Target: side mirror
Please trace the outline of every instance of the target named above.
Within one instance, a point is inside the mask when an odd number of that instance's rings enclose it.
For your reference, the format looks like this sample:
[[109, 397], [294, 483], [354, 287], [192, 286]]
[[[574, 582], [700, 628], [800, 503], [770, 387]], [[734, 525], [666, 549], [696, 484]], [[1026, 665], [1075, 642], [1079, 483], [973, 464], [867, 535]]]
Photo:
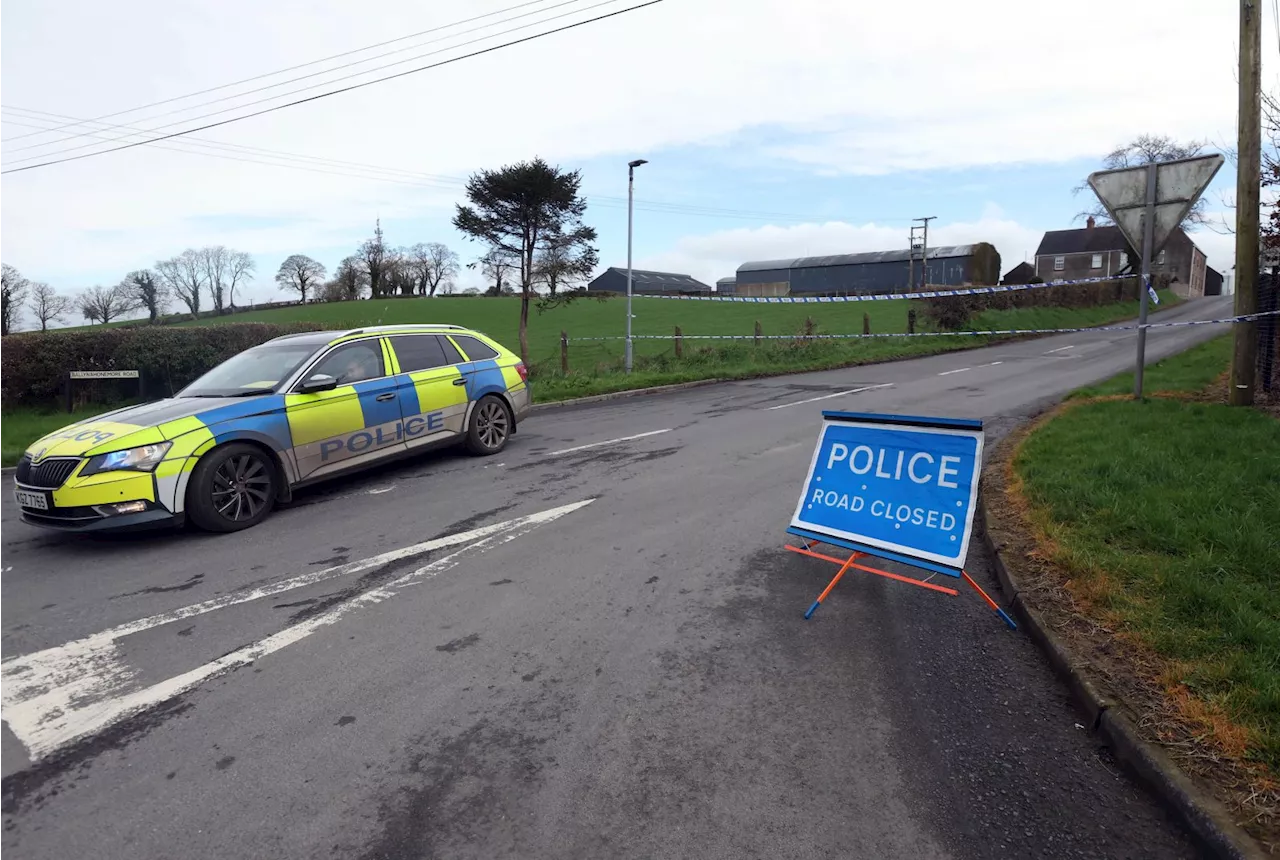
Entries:
[[335, 389], [337, 385], [337, 379], [327, 374], [318, 373], [303, 382], [299, 387], [300, 393], [316, 393]]

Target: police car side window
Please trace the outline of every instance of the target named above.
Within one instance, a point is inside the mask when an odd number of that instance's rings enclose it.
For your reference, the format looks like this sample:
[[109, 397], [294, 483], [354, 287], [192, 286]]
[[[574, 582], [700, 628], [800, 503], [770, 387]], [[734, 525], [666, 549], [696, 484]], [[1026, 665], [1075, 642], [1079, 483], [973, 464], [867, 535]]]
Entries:
[[449, 365], [464, 363], [466, 360], [454, 345], [447, 337], [437, 336], [437, 338], [444, 351], [447, 362]]
[[446, 354], [439, 338], [433, 335], [412, 335], [408, 336], [397, 336], [390, 339], [402, 372], [411, 372], [445, 366], [453, 363]]
[[468, 360], [477, 361], [491, 359], [498, 357], [498, 352], [474, 337], [463, 335], [455, 335], [454, 338], [458, 345], [466, 353]]
[[326, 374], [335, 377], [340, 385], [344, 385], [385, 376], [380, 347], [377, 340], [370, 340], [341, 346], [330, 353], [306, 375]]

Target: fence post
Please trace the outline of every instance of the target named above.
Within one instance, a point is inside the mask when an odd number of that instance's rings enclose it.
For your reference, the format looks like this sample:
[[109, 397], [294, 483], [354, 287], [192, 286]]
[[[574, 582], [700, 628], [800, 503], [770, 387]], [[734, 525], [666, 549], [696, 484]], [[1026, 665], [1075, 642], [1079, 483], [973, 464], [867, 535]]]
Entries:
[[560, 361], [562, 374], [567, 376], [569, 372], [568, 343], [568, 338], [566, 330], [562, 330], [560, 340]]
[[681, 327], [677, 325], [674, 329], [674, 347], [675, 357], [682, 360], [683, 354], [682, 332]]
[[754, 333], [755, 337], [754, 342], [757, 347], [759, 346], [762, 335], [762, 325], [758, 319], [755, 323]]
[[910, 308], [908, 314], [908, 334], [914, 334], [916, 326], [916, 309]]
[[815, 323], [811, 316], [807, 316], [805, 320], [804, 329], [804, 339], [806, 343], [811, 339], [815, 331]]
[[871, 326], [869, 317], [869, 313], [864, 312], [863, 319], [863, 334], [867, 335], [871, 334]]

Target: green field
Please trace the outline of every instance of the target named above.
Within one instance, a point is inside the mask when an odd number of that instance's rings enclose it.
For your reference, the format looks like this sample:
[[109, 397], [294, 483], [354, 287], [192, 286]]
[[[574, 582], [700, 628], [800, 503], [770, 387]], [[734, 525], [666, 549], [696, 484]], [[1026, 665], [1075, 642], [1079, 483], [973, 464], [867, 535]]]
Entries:
[[[1280, 592], [1275, 588], [1280, 551], [1280, 422], [1257, 410], [1164, 397], [1139, 402], [1115, 399], [1080, 402], [1029, 435], [1013, 461], [1036, 522], [1048, 538], [1047, 549], [1072, 580], [1071, 590], [1119, 635], [1134, 638], [1168, 661], [1168, 674], [1201, 705], [1192, 715], [1229, 753], [1263, 763], [1280, 776]], [[1149, 369], [1149, 391], [1198, 391], [1216, 380], [1230, 365], [1230, 336], [1216, 339]], [[1132, 377], [1121, 377], [1090, 390], [1100, 395], [1130, 391]]]

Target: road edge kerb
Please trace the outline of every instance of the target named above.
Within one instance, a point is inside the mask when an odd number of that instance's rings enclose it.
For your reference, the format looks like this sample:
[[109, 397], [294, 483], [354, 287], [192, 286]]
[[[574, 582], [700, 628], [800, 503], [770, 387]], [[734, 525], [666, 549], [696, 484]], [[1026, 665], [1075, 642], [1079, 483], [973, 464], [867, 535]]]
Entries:
[[[1056, 675], [1069, 688], [1074, 703], [1087, 715], [1089, 731], [1102, 739], [1109, 747], [1113, 757], [1145, 787], [1190, 832], [1201, 848], [1220, 860], [1268, 860], [1268, 856], [1246, 832], [1233, 822], [1225, 806], [1194, 783], [1163, 751], [1141, 739], [1123, 704], [1106, 699], [1088, 678], [1085, 666], [1077, 663], [1045, 623], [1042, 615], [1024, 601], [1018, 580], [992, 534], [986, 496], [988, 489], [985, 481], [980, 485], [979, 508], [983, 544], [992, 556], [997, 579], [1018, 621], [1045, 655]], [[1038, 420], [1052, 410], [1048, 409], [1028, 419], [1009, 432], [1011, 437], [1027, 433]], [[1001, 458], [983, 468], [1002, 468], [1017, 446], [1003, 446]]]

